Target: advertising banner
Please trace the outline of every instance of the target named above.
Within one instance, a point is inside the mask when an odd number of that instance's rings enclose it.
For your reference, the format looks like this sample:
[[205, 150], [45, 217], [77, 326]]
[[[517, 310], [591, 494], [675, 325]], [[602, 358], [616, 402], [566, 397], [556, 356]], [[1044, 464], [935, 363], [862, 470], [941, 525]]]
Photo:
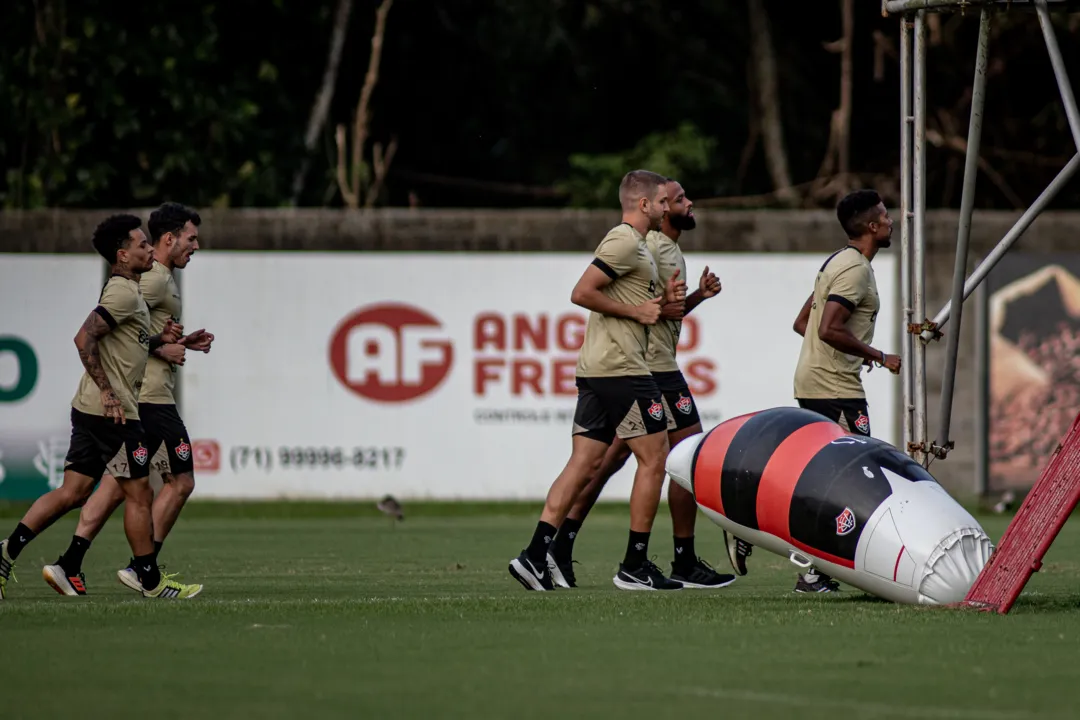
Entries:
[[1028, 489], [1034, 484], [1063, 435], [1067, 432], [1080, 409], [1080, 254], [1030, 254], [1009, 252], [987, 276], [988, 308], [988, 337], [989, 399], [987, 403], [989, 436], [989, 465], [986, 491], [993, 493]]
[[3, 311], [0, 315], [0, 500], [31, 500], [60, 484], [70, 435], [70, 404], [84, 370], [73, 341], [77, 331], [97, 303], [104, 280], [105, 264], [98, 256], [27, 254], [4, 254], [0, 256], [0, 295]]
[[[388, 494], [407, 499], [542, 499], [569, 457], [575, 396], [575, 365], [588, 313], [570, 303], [570, 293], [592, 254], [487, 253], [399, 254], [205, 252], [183, 272], [184, 322], [186, 329], [205, 328], [217, 336], [210, 354], [190, 353], [181, 374], [181, 408], [192, 438], [200, 498], [373, 498]], [[706, 428], [738, 414], [793, 403], [792, 380], [802, 339], [791, 330], [824, 255], [741, 254], [687, 254], [689, 290], [693, 291], [706, 264], [722, 279], [723, 293], [699, 306], [685, 321], [678, 356]], [[897, 377], [880, 368], [865, 376], [874, 435], [895, 443]], [[897, 351], [896, 263], [884, 254], [874, 261], [882, 304], [877, 323], [876, 346]], [[635, 464], [632, 458], [608, 486], [604, 499], [628, 499]]]

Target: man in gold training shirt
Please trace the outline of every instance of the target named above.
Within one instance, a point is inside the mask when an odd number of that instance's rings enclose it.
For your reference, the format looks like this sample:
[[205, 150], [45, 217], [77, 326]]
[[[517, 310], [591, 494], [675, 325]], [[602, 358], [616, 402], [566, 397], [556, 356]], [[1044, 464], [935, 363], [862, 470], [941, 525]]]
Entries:
[[528, 590], [549, 591], [554, 588], [547, 562], [548, 547], [579, 493], [599, 467], [609, 446], [617, 436], [626, 442], [638, 460], [630, 502], [630, 531], [626, 553], [612, 582], [620, 589], [663, 590], [683, 587], [667, 578], [647, 557], [649, 537], [660, 499], [668, 450], [667, 421], [662, 394], [648, 366], [648, 348], [664, 303], [685, 301], [685, 284], [675, 273], [665, 287], [661, 285], [653, 255], [646, 242], [646, 234], [658, 229], [669, 206], [665, 177], [639, 169], [624, 176], [619, 193], [623, 221], [608, 232], [571, 294], [571, 302], [590, 311], [576, 372], [578, 397], [573, 424], [571, 457], [549, 491], [541, 517], [528, 546], [509, 565], [509, 573]]
[[[722, 284], [706, 266], [700, 277], [698, 290], [686, 297], [685, 303], [673, 303], [662, 307], [661, 318], [651, 333], [647, 362], [662, 394], [668, 421], [669, 446], [673, 448], [683, 440], [703, 430], [694, 398], [676, 360], [677, 350], [683, 318], [704, 301], [719, 294]], [[736, 580], [734, 576], [717, 572], [696, 554], [694, 545], [697, 505], [694, 495], [675, 483], [668, 483], [668, 498], [673, 530], [673, 561], [669, 579], [691, 589], [714, 589], [726, 587]], [[599, 470], [579, 496], [551, 545], [547, 560], [555, 585], [566, 588], [577, 587], [572, 557], [574, 543], [585, 519], [610, 477], [621, 469], [629, 457], [630, 449], [617, 437], [607, 452]], [[660, 282], [665, 283], [677, 271], [680, 276], [686, 277], [686, 262], [679, 244], [682, 234], [697, 227], [692, 202], [679, 182], [668, 177], [666, 184], [669, 200], [669, 208], [659, 231], [649, 231], [646, 241], [656, 260]]]
[[[139, 401], [139, 412], [145, 431], [148, 450], [151, 454], [150, 469], [161, 475], [163, 486], [153, 503], [154, 557], [156, 562], [164, 541], [194, 488], [194, 467], [189, 434], [178, 412], [174, 392], [177, 369], [185, 363], [185, 350], [209, 352], [214, 336], [199, 329], [162, 348], [147, 361]], [[154, 263], [150, 270], [140, 275], [139, 286], [150, 312], [151, 333], [158, 331], [170, 320], [180, 324], [182, 307], [179, 290], [173, 275], [174, 269], [184, 269], [198, 248], [200, 217], [196, 211], [171, 201], [162, 205], [150, 215], [148, 226], [153, 244]], [[44, 575], [65, 579], [54, 585], [64, 595], [86, 595], [81, 563], [91, 543], [125, 498], [115, 479], [106, 474], [97, 490], [82, 509], [79, 522], [68, 548], [55, 563], [43, 569]], [[136, 592], [139, 586], [132, 557], [127, 567], [116, 571], [119, 581]]]
[[[880, 250], [890, 247], [893, 223], [878, 193], [872, 190], [858, 190], [847, 195], [838, 204], [837, 217], [848, 238], [847, 245], [828, 256], [817, 272], [813, 292], [800, 311], [792, 328], [804, 338], [794, 377], [794, 395], [800, 407], [819, 413], [851, 433], [870, 436], [869, 412], [861, 377], [862, 367], [884, 366], [896, 375], [900, 369], [900, 358], [872, 346], [880, 301], [871, 261]], [[839, 589], [838, 582], [812, 568], [798, 579], [795, 589], [798, 593], [833, 592]], [[732, 540], [725, 531], [729, 555], [737, 574], [746, 575], [745, 559], [750, 553], [750, 545], [741, 539]]]
[[[181, 329], [170, 320], [157, 335], [151, 335], [149, 310], [139, 289], [138, 275], [149, 271], [154, 258], [138, 217], [124, 214], [109, 217], [98, 226], [93, 237], [93, 247], [109, 263], [111, 272], [95, 306], [74, 338], [85, 370], [71, 404], [72, 433], [61, 486], [38, 498], [9, 537], [0, 542], [0, 599], [4, 598], [15, 561], [33, 539], [69, 511], [84, 504], [106, 470], [115, 478], [126, 502], [124, 523], [141, 595], [148, 598], [171, 599], [193, 597], [200, 587], [184, 585], [162, 576], [154, 560], [151, 509], [153, 494], [148, 481], [150, 455], [139, 413], [138, 400], [149, 352], [158, 352], [163, 344], [177, 342]], [[45, 579], [55, 587], [69, 583], [66, 577], [53, 577], [46, 568]]]

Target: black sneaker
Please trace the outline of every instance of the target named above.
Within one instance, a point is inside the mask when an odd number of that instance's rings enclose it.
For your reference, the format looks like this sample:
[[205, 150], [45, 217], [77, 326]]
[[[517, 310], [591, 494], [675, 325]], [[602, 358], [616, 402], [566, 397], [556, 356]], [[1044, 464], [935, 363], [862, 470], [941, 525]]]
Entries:
[[641, 567], [629, 572], [621, 563], [618, 572], [613, 578], [613, 582], [617, 588], [624, 590], [675, 590], [684, 588], [681, 583], [672, 581], [665, 577], [659, 567], [650, 561], [646, 560]]
[[677, 568], [673, 562], [670, 580], [681, 584], [685, 588], [705, 589], [722, 588], [732, 584], [736, 579], [735, 575], [717, 573], [707, 562], [698, 557], [688, 570]]
[[547, 553], [546, 559], [548, 570], [553, 582], [554, 586], [568, 589], [577, 587], [575, 574], [572, 565], [577, 561], [569, 560], [564, 563], [560, 563], [555, 560], [551, 553]]
[[508, 568], [511, 575], [521, 583], [527, 590], [542, 591], [554, 591], [551, 575], [545, 563], [537, 567], [529, 558], [524, 549], [519, 556], [511, 561]]
[[753, 546], [749, 543], [733, 536], [730, 536], [726, 530], [723, 533], [725, 544], [731, 564], [737, 575], [742, 576], [747, 575], [746, 558], [751, 555]]
[[816, 593], [839, 592], [841, 587], [838, 582], [826, 575], [818, 573], [816, 581], [811, 582], [807, 581], [804, 575], [800, 575], [795, 586], [794, 592], [799, 593]]

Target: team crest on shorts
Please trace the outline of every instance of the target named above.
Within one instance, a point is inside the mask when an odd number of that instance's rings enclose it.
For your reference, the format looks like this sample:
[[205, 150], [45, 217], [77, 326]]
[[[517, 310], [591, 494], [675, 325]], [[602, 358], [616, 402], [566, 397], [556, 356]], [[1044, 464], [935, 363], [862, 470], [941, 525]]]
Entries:
[[648, 414], [656, 420], [660, 420], [664, 417], [664, 412], [662, 404], [654, 400], [648, 409]]
[[182, 439], [180, 444], [175, 448], [175, 452], [178, 458], [183, 461], [187, 461], [191, 455], [191, 447], [187, 442]]
[[148, 459], [148, 450], [140, 444], [136, 449], [132, 451], [132, 458], [140, 465], [145, 465]]
[[836, 518], [836, 528], [837, 535], [842, 536], [849, 534], [855, 529], [856, 523], [856, 519], [854, 514], [849, 507], [845, 507], [844, 511]]
[[681, 395], [675, 404], [676, 409], [687, 416], [692, 411], [693, 405], [691, 398]]
[[864, 434], [869, 434], [869, 420], [867, 416], [860, 411], [855, 421], [855, 426], [858, 431]]

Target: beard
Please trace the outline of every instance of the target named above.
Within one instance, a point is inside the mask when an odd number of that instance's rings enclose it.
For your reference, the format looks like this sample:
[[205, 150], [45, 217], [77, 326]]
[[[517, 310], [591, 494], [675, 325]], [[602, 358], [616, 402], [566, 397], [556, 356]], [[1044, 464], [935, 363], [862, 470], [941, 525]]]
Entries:
[[669, 214], [669, 222], [674, 230], [683, 231], [693, 230], [696, 226], [696, 218], [689, 214], [679, 215], [675, 215]]

